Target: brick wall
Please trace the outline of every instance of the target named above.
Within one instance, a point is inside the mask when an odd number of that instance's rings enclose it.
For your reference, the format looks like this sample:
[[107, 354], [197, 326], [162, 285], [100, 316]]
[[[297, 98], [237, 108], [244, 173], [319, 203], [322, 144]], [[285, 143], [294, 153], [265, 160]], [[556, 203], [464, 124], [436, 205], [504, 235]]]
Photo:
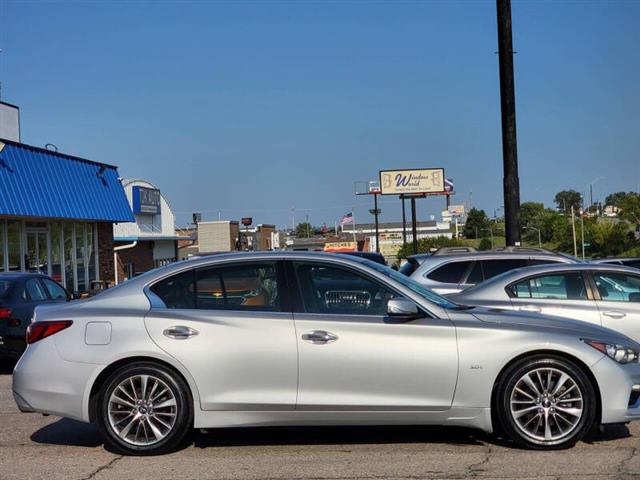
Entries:
[[[139, 241], [135, 247], [117, 251], [118, 265], [118, 276], [119, 280], [126, 278], [126, 272], [125, 268], [127, 264], [133, 264], [133, 273], [145, 272], [154, 268], [153, 249], [153, 242], [149, 241]], [[122, 245], [126, 245], [128, 243], [122, 243]]]
[[113, 251], [113, 223], [97, 222], [98, 246], [99, 272], [99, 279], [113, 282], [115, 278], [114, 272]]

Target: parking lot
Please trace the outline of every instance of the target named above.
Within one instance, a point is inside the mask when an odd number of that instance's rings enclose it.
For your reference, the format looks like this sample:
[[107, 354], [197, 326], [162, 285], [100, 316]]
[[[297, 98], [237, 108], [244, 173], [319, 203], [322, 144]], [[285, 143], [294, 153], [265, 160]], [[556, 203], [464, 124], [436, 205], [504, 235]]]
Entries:
[[166, 479], [410, 479], [446, 478], [553, 479], [557, 478], [622, 479], [640, 478], [640, 424], [616, 428], [588, 439], [570, 450], [554, 452], [534, 452], [515, 449], [497, 439], [471, 430], [431, 427], [233, 429], [204, 434], [196, 433], [191, 444], [179, 452], [162, 457], [135, 458], [116, 455], [105, 449], [95, 427], [66, 419], [19, 413], [12, 399], [10, 368], [5, 367], [0, 376], [0, 478], [4, 480], [23, 479]]

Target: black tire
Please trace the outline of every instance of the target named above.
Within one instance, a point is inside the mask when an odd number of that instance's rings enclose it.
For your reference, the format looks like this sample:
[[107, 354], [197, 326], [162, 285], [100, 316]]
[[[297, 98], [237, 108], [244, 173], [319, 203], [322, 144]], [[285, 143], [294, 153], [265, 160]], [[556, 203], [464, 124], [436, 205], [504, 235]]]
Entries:
[[[193, 403], [188, 386], [182, 377], [169, 368], [152, 362], [136, 362], [122, 367], [113, 372], [102, 385], [96, 400], [96, 418], [98, 427], [105, 439], [106, 445], [116, 452], [127, 455], [157, 455], [172, 452], [179, 448], [192, 428], [193, 422]], [[133, 378], [133, 392], [137, 393], [136, 398], [140, 397], [142, 377], [147, 377], [158, 384], [157, 389], [153, 392], [170, 390], [156, 401], [156, 414], [165, 416], [155, 416], [152, 407], [141, 412], [140, 408], [145, 409], [144, 405], [130, 410], [130, 406], [121, 406], [123, 412], [114, 412], [114, 402], [110, 401], [115, 390], [118, 389], [118, 396], [123, 398], [128, 402], [134, 403], [118, 386]], [[116, 430], [120, 418], [124, 419], [122, 425], [128, 425], [126, 416], [134, 413], [139, 417], [147, 416], [137, 421], [150, 441], [143, 444], [137, 444], [125, 434], [123, 438]], [[165, 436], [158, 440], [151, 425], [156, 428], [160, 427]], [[161, 402], [175, 404], [175, 407], [160, 407]], [[125, 428], [120, 428], [121, 434]], [[152, 389], [151, 383], [148, 391]]]
[[[574, 363], [562, 357], [553, 355], [536, 355], [517, 362], [506, 370], [499, 382], [494, 403], [496, 410], [495, 414], [504, 433], [519, 446], [527, 449], [546, 450], [569, 448], [586, 435], [594, 425], [597, 407], [595, 390], [588, 376]], [[539, 372], [542, 377], [539, 385], [534, 380], [534, 384], [541, 392], [537, 395], [524, 378], [529, 373], [533, 374], [529, 379], [537, 379]], [[553, 393], [559, 382], [561, 386], [557, 394]], [[559, 381], [563, 374], [569, 378], [563, 382]], [[581, 401], [568, 401], [581, 396]], [[581, 416], [576, 414], [581, 408]], [[546, 378], [550, 371], [551, 378]]]

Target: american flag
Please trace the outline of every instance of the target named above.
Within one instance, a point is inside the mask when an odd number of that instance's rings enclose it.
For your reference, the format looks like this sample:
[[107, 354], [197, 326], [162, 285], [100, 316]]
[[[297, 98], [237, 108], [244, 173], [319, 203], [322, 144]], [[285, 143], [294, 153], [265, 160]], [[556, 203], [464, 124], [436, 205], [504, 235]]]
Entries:
[[344, 225], [349, 224], [353, 222], [353, 213], [351, 212], [349, 212], [341, 218], [340, 224], [341, 226]]

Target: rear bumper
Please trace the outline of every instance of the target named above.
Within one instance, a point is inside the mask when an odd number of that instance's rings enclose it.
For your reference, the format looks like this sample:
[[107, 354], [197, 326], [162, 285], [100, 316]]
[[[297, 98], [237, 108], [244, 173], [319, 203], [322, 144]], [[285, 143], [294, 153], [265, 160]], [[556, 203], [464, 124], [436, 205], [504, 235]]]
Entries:
[[13, 395], [19, 409], [24, 412], [36, 412], [72, 418], [81, 421], [89, 421], [86, 405], [86, 388], [99, 366], [92, 364], [65, 361], [59, 355], [52, 339], [45, 339], [28, 347], [16, 365], [13, 374]]
[[621, 365], [607, 357], [604, 357], [591, 368], [598, 382], [602, 403], [602, 412], [601, 423], [605, 424], [616, 423], [624, 423], [640, 419], [640, 399], [630, 403], [634, 385], [640, 385], [640, 364]]
[[26, 343], [24, 335], [20, 336], [12, 335], [2, 333], [4, 334], [0, 334], [0, 358], [7, 358], [17, 360], [21, 355], [24, 351], [26, 347]]

